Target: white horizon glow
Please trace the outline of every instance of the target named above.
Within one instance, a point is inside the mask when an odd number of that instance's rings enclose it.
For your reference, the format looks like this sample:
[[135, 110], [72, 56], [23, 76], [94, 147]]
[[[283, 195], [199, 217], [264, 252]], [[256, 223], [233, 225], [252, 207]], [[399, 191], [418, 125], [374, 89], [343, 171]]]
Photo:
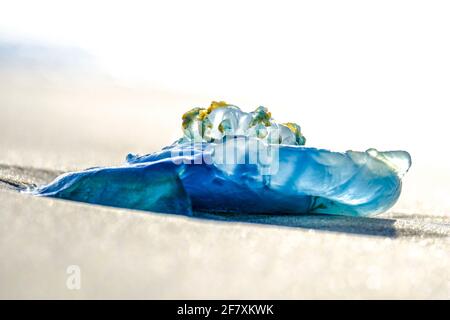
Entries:
[[[390, 149], [423, 150], [424, 146], [432, 148], [442, 146], [444, 137], [448, 136], [446, 109], [450, 108], [450, 41], [450, 3], [443, 1], [381, 1], [373, 2], [347, 1], [319, 1], [309, 2], [287, 1], [131, 1], [19, 1], [2, 1], [0, 12], [0, 30], [7, 35], [30, 38], [51, 43], [81, 47], [94, 55], [104, 68], [115, 77], [127, 83], [166, 88], [176, 92], [187, 92], [225, 100], [238, 104], [277, 106], [273, 113], [283, 121], [300, 118], [301, 124], [310, 124], [308, 136], [320, 136], [320, 130], [342, 130], [339, 135], [344, 139], [351, 137], [356, 147], [379, 145]], [[449, 156], [448, 151], [443, 151], [445, 157]]]

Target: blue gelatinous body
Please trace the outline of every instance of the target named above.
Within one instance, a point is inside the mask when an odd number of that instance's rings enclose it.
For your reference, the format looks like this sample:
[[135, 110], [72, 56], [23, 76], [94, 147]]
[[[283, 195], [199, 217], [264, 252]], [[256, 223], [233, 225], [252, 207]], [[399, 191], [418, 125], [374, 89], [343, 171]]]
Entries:
[[[409, 154], [403, 151], [380, 153], [375, 151], [338, 153], [325, 150], [295, 146], [276, 146], [279, 158], [278, 169], [270, 174], [261, 174], [260, 164], [223, 164], [215, 158], [216, 148], [207, 148], [202, 144], [194, 144], [178, 145], [160, 152], [141, 157], [128, 156], [128, 164], [119, 167], [91, 169], [84, 171], [65, 174], [49, 185], [39, 188], [36, 192], [41, 195], [120, 207], [183, 214], [190, 214], [194, 211], [252, 213], [269, 214], [295, 214], [316, 213], [364, 216], [385, 211], [393, 205], [399, 197], [401, 189], [401, 175], [409, 168], [410, 162]], [[402, 160], [397, 163], [389, 162], [394, 157]]]
[[401, 177], [408, 171], [412, 160], [406, 151], [377, 152], [374, 148], [363, 152], [348, 151], [343, 153], [313, 148], [304, 147], [305, 139], [298, 125], [290, 123], [282, 125], [273, 122], [267, 110], [261, 107], [252, 113], [244, 113], [234, 106], [214, 102], [208, 109], [193, 109], [183, 116], [184, 138], [158, 152], [144, 156], [127, 155], [127, 164], [117, 167], [94, 168], [83, 171], [64, 174], [51, 183], [34, 190], [33, 194], [126, 208], [191, 215], [194, 211], [205, 212], [226, 212], [256, 214], [304, 214], [311, 213], [365, 216], [385, 211], [395, 204], [401, 192]]

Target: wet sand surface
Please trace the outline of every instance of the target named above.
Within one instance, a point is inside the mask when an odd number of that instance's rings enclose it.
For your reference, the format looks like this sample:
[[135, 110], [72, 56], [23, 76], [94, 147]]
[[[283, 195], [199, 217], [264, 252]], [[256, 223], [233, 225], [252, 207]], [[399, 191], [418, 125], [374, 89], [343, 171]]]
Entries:
[[[317, 216], [215, 215], [198, 213], [195, 217], [188, 217], [121, 209], [31, 196], [17, 192], [14, 188], [46, 183], [63, 172], [101, 165], [120, 164], [128, 152], [143, 153], [160, 149], [163, 142], [141, 139], [147, 135], [176, 138], [171, 129], [179, 126], [179, 114], [196, 98], [167, 96], [163, 93], [143, 93], [127, 89], [113, 90], [108, 101], [98, 98], [100, 91], [62, 92], [58, 99], [2, 86], [0, 119], [0, 298], [450, 298], [450, 217], [447, 204], [437, 201], [423, 202], [416, 190], [421, 181], [420, 175], [412, 172], [410, 180], [405, 180], [404, 193], [398, 204], [388, 213], [372, 218], [354, 218], [331, 216]], [[81, 290], [69, 290], [66, 284], [68, 277], [67, 268], [72, 265], [80, 266]], [[158, 133], [149, 131], [149, 122], [161, 122], [162, 113], [168, 120]], [[131, 95], [138, 101], [158, 101], [157, 107], [147, 108], [136, 102], [129, 108]], [[433, 185], [445, 194], [448, 181], [445, 175]]]

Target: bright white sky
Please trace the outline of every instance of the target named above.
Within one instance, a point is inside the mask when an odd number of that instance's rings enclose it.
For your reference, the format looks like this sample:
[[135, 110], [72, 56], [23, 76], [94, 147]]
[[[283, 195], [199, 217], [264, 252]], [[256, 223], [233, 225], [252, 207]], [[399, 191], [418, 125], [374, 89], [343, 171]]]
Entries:
[[341, 137], [356, 140], [361, 137], [361, 132], [385, 132], [383, 136], [361, 141], [361, 145], [410, 149], [441, 146], [449, 135], [447, 110], [450, 106], [450, 1], [270, 1], [193, 1], [52, 1], [48, 0], [32, 1], [13, 0], [0, 2], [0, 32], [8, 36], [24, 37], [56, 44], [79, 46], [94, 54], [105, 68], [119, 78], [129, 81], [139, 81], [147, 85], [205, 95], [237, 103], [243, 100], [255, 106], [259, 104], [284, 106], [284, 110], [275, 112], [280, 120], [299, 119], [307, 124], [319, 119], [314, 130], [328, 130], [337, 121], [354, 130]]
[[[156, 82], [189, 90], [198, 88], [236, 90], [258, 89], [260, 95], [274, 90], [274, 85], [282, 83], [285, 91], [302, 89], [310, 83], [322, 82], [324, 87], [331, 82], [346, 82], [353, 87], [372, 85], [370, 78], [397, 86], [403, 74], [429, 76], [431, 66], [448, 71], [450, 51], [449, 41], [450, 13], [448, 1], [283, 1], [129, 1], [77, 1], [46, 0], [34, 1], [13, 0], [0, 2], [0, 30], [61, 44], [81, 46], [97, 56], [104, 66], [116, 74], [128, 78]], [[360, 84], [363, 79], [369, 83]]]

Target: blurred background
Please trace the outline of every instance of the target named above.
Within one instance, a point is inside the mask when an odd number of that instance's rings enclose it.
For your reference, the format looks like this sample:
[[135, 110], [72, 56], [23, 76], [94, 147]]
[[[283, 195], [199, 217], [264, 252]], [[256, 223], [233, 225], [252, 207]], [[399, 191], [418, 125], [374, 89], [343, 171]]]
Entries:
[[129, 1], [17, 1], [0, 1], [0, 164], [62, 170], [82, 169], [90, 166], [120, 164], [129, 152], [144, 154], [157, 150], [180, 137], [181, 114], [190, 108], [208, 106], [211, 100], [224, 100], [249, 111], [260, 105], [268, 107], [276, 120], [298, 122], [301, 126], [309, 146], [338, 150], [365, 150], [372, 147], [381, 150], [407, 150], [412, 154], [413, 166], [404, 180], [404, 191], [394, 210], [411, 213], [450, 214], [450, 153], [447, 148], [450, 95], [450, 4], [445, 1], [310, 1]]

